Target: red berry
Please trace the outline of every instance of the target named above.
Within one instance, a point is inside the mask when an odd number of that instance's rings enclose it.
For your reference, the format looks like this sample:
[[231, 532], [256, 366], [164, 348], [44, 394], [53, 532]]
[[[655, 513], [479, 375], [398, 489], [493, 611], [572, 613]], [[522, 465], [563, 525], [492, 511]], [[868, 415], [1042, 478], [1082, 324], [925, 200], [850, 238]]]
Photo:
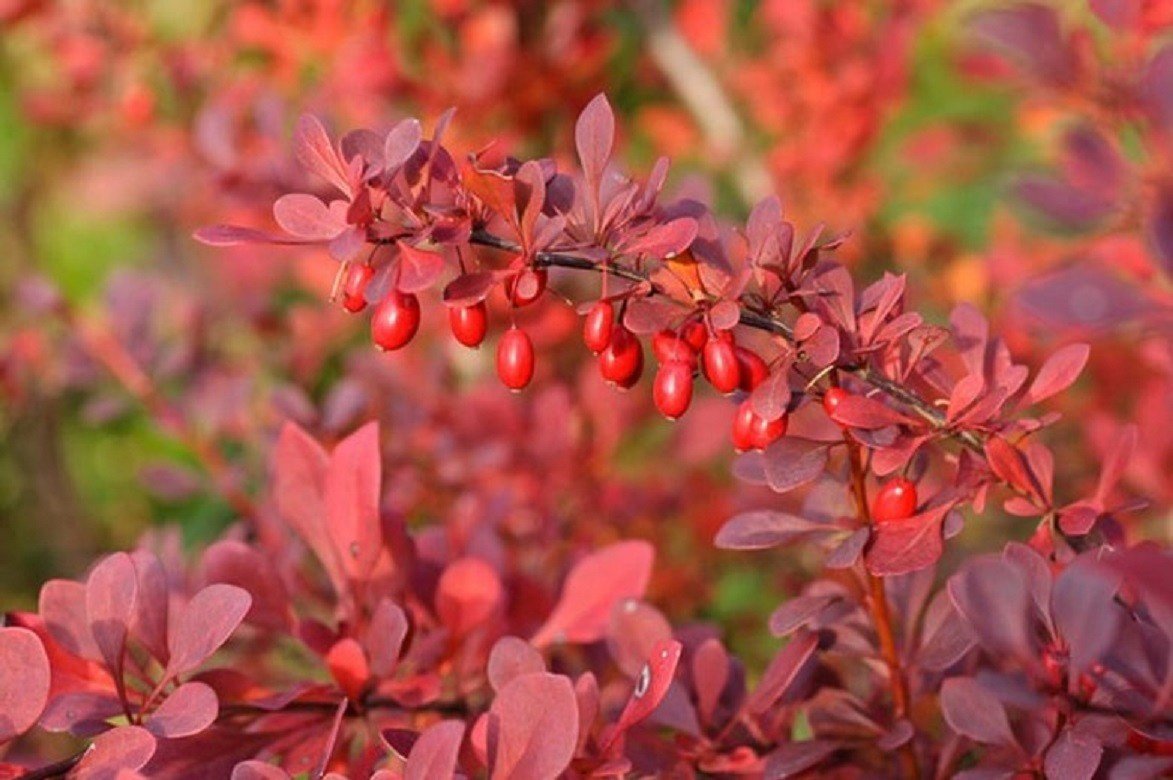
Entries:
[[604, 380], [625, 389], [632, 387], [638, 380], [642, 372], [644, 361], [642, 347], [637, 337], [621, 324], [614, 328], [611, 340], [607, 347], [599, 356], [599, 369]]
[[695, 352], [700, 352], [704, 347], [708, 339], [708, 333], [703, 323], [699, 320], [693, 320], [683, 327], [681, 333], [682, 338], [689, 344]]
[[496, 360], [497, 373], [504, 384], [511, 390], [518, 391], [527, 386], [533, 378], [535, 361], [533, 345], [528, 333], [513, 326], [502, 335], [498, 345]]
[[849, 396], [848, 392], [842, 388], [838, 387], [831, 387], [824, 393], [822, 403], [827, 416], [833, 419], [835, 410], [843, 400]]
[[652, 342], [653, 353], [661, 364], [665, 364], [676, 361], [688, 363], [694, 369], [697, 361], [696, 352], [687, 341], [670, 330], [665, 329], [657, 332], [653, 337]]
[[656, 406], [665, 417], [673, 420], [683, 415], [690, 405], [693, 390], [692, 367], [689, 363], [681, 361], [670, 361], [663, 364], [657, 372], [653, 386], [653, 399]]
[[746, 399], [739, 406], [735, 415], [732, 428], [732, 437], [735, 449], [739, 452], [744, 452], [755, 448], [755, 442], [754, 429], [757, 416], [753, 411], [750, 400]]
[[487, 309], [486, 304], [482, 301], [468, 306], [453, 306], [448, 308], [448, 315], [451, 331], [458, 342], [469, 347], [478, 347], [484, 340], [487, 330]]
[[583, 340], [589, 350], [595, 354], [602, 352], [611, 342], [613, 329], [614, 311], [613, 305], [608, 301], [600, 300], [594, 304], [588, 312], [584, 321], [583, 330]]
[[393, 289], [378, 305], [372, 317], [371, 328], [373, 341], [382, 350], [397, 350], [408, 344], [417, 332], [420, 322], [420, 309], [418, 299], [414, 294], [402, 293]]
[[872, 504], [872, 518], [877, 523], [885, 523], [905, 519], [915, 514], [918, 501], [916, 486], [911, 480], [903, 477], [896, 477], [883, 484], [874, 496]]
[[763, 450], [785, 435], [788, 425], [788, 418], [785, 413], [774, 420], [768, 420], [755, 414], [752, 427], [752, 440], [754, 448]]
[[367, 305], [365, 297], [366, 289], [374, 275], [374, 270], [368, 265], [355, 263], [349, 266], [346, 271], [342, 289], [342, 305], [345, 310], [352, 313], [356, 313], [363, 310]]
[[737, 346], [735, 352], [739, 367], [739, 388], [746, 392], [751, 392], [763, 382], [769, 375], [769, 369], [764, 359], [752, 350], [745, 347]]
[[740, 371], [734, 345], [718, 337], [712, 337], [705, 345], [702, 357], [702, 365], [705, 376], [715, 389], [722, 394], [728, 394], [739, 388], [740, 380]]
[[[524, 270], [520, 273], [510, 278], [506, 283], [506, 293], [515, 307], [524, 307], [536, 301], [546, 289], [548, 276], [545, 268]], [[526, 281], [525, 285], [520, 284], [521, 280], [528, 278], [533, 281]]]

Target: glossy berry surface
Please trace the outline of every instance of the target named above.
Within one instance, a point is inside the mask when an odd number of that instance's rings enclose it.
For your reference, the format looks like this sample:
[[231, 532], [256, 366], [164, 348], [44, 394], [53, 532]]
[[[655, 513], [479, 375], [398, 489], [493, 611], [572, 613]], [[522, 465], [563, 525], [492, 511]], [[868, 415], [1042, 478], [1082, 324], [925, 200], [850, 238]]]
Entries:
[[769, 369], [764, 359], [750, 348], [738, 346], [735, 351], [739, 367], [739, 388], [746, 392], [751, 392], [759, 386], [769, 376]]
[[526, 387], [533, 378], [535, 363], [534, 349], [531, 339], [525, 331], [513, 326], [503, 334], [499, 342], [496, 357], [496, 367], [499, 378], [511, 390], [518, 391]]
[[702, 365], [705, 377], [717, 391], [723, 394], [730, 394], [740, 386], [741, 374], [734, 344], [719, 337], [713, 337], [706, 343], [702, 356]]
[[842, 388], [838, 387], [832, 387], [825, 392], [822, 401], [823, 407], [828, 417], [834, 418], [834, 413], [842, 401], [848, 397], [850, 393]]
[[902, 477], [896, 477], [885, 482], [876, 493], [872, 502], [872, 518], [877, 523], [886, 523], [905, 519], [915, 514], [918, 502], [917, 490], [915, 484], [909, 479]]
[[693, 320], [684, 326], [681, 330], [681, 337], [687, 342], [694, 352], [700, 352], [704, 347], [708, 339], [708, 333], [703, 323], [698, 320]]
[[599, 371], [604, 380], [621, 388], [627, 389], [635, 385], [642, 373], [644, 359], [642, 346], [638, 338], [621, 324], [614, 328], [610, 344], [599, 356]]
[[583, 326], [583, 340], [588, 349], [594, 354], [598, 354], [605, 350], [611, 341], [613, 332], [614, 312], [614, 306], [608, 301], [600, 300], [591, 307], [585, 318]]
[[752, 425], [751, 432], [752, 445], [756, 449], [764, 450], [785, 435], [788, 427], [788, 416], [785, 414], [773, 420], [768, 420], [755, 414]]
[[658, 370], [653, 385], [653, 400], [658, 410], [668, 419], [677, 419], [686, 412], [691, 402], [693, 390], [692, 366], [688, 362], [678, 361], [665, 362]]
[[686, 340], [670, 330], [661, 330], [654, 335], [652, 341], [652, 350], [658, 362], [664, 364], [675, 361], [689, 363], [694, 369], [697, 362], [697, 352]]
[[486, 335], [488, 322], [487, 307], [483, 301], [467, 306], [456, 306], [448, 308], [448, 315], [451, 332], [458, 342], [469, 347], [478, 347], [483, 341]]
[[413, 294], [392, 290], [377, 306], [372, 316], [371, 325], [372, 339], [379, 348], [386, 351], [397, 350], [407, 345], [415, 335], [420, 325], [420, 309], [418, 298]]
[[347, 311], [353, 313], [359, 312], [366, 308], [367, 304], [365, 297], [366, 290], [374, 274], [374, 270], [368, 265], [356, 263], [348, 267], [344, 277], [341, 298], [343, 308]]
[[732, 439], [735, 450], [739, 452], [744, 452], [755, 449], [755, 438], [754, 433], [755, 423], [758, 418], [752, 409], [751, 402], [747, 399], [739, 405], [735, 414], [732, 426]]

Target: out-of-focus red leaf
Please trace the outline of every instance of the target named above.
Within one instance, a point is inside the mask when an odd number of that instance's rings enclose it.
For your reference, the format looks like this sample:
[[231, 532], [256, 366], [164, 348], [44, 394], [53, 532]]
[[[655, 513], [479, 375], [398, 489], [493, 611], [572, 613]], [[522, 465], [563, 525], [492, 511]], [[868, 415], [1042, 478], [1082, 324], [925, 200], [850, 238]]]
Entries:
[[605, 95], [599, 93], [584, 109], [577, 120], [575, 128], [575, 144], [588, 187], [592, 190], [597, 190], [613, 146], [615, 122], [613, 113]]
[[96, 737], [91, 746], [79, 762], [76, 768], [77, 777], [86, 780], [115, 780], [122, 769], [137, 770], [145, 766], [155, 752], [156, 746], [155, 737], [144, 728], [137, 726], [121, 726]]
[[315, 116], [307, 114], [300, 117], [295, 127], [293, 142], [295, 157], [303, 168], [319, 176], [349, 196], [351, 191], [346, 172], [346, 166], [334, 148], [324, 126]]
[[296, 245], [310, 242], [304, 239], [252, 228], [231, 225], [219, 224], [202, 227], [193, 232], [193, 238], [203, 244], [216, 247], [223, 247], [254, 243], [285, 245]]
[[201, 558], [200, 577], [201, 584], [224, 583], [234, 585], [248, 591], [252, 600], [252, 605], [245, 620], [254, 625], [271, 630], [282, 630], [290, 627], [292, 617], [286, 588], [271, 559], [252, 547], [236, 540], [222, 540], [208, 547]]
[[130, 624], [134, 618], [137, 593], [137, 576], [133, 562], [128, 554], [119, 552], [108, 556], [98, 563], [91, 572], [86, 584], [85, 597], [86, 610], [93, 637], [107, 666], [116, 672], [120, 673], [124, 648]]
[[325, 496], [327, 531], [347, 576], [359, 582], [368, 578], [382, 551], [382, 533], [379, 516], [381, 465], [378, 424], [372, 421], [339, 443], [330, 456], [325, 487]]
[[383, 599], [376, 608], [370, 620], [366, 642], [366, 647], [370, 655], [371, 673], [378, 677], [389, 677], [394, 671], [400, 658], [409, 627], [406, 615], [401, 607], [388, 599]]
[[219, 703], [215, 693], [211, 687], [201, 682], [187, 682], [175, 689], [147, 719], [146, 728], [154, 735], [161, 738], [177, 738], [186, 737], [201, 732], [214, 722], [219, 712]]
[[604, 636], [614, 605], [624, 600], [641, 598], [646, 590], [654, 557], [654, 548], [645, 541], [627, 541], [615, 544], [587, 556], [577, 563], [566, 579], [560, 599], [548, 619], [531, 640], [534, 645], [540, 647], [555, 641], [574, 643], [586, 643], [596, 641]]
[[1025, 396], [1026, 403], [1036, 403], [1063, 391], [1072, 385], [1087, 362], [1091, 348], [1086, 344], [1077, 343], [1065, 346], [1050, 356], [1040, 369]]
[[953, 730], [980, 743], [1010, 747], [1017, 747], [1017, 743], [1010, 726], [1004, 707], [996, 697], [971, 678], [955, 677], [947, 680], [941, 685], [940, 704], [945, 719]]
[[526, 780], [559, 776], [566, 768], [573, 757], [579, 731], [577, 702], [573, 687], [567, 677], [542, 672], [517, 677], [498, 693], [489, 710], [490, 780]]
[[250, 760], [237, 764], [232, 771], [231, 780], [289, 780], [290, 776], [287, 772], [277, 766], [257, 760]]
[[545, 663], [541, 655], [531, 644], [517, 637], [505, 636], [496, 642], [489, 656], [486, 669], [486, 675], [494, 691], [499, 691], [515, 678], [522, 675], [546, 671]]
[[1044, 761], [1044, 772], [1047, 780], [1090, 780], [1094, 776], [1102, 758], [1103, 744], [1091, 736], [1077, 734], [1075, 728], [1067, 728], [1051, 745], [1047, 750]]
[[225, 642], [247, 614], [251, 605], [251, 598], [246, 590], [227, 584], [212, 584], [197, 592], [188, 603], [178, 610], [168, 638], [170, 656], [167, 668], [167, 677], [174, 677], [193, 670], [214, 653]]
[[0, 745], [30, 729], [40, 716], [46, 704], [50, 687], [50, 666], [48, 657], [40, 640], [34, 632], [22, 627], [2, 627], [0, 631]]
[[[1156, 195], [1147, 222], [1147, 231], [1153, 248], [1166, 276], [1173, 277], [1173, 185], [1166, 185]], [[1173, 71], [1173, 48], [1169, 55]], [[1171, 110], [1171, 124], [1173, 124], [1173, 107]], [[1173, 83], [1173, 76], [1168, 80]]]
[[436, 608], [442, 622], [457, 636], [461, 636], [485, 623], [491, 616], [502, 598], [503, 590], [498, 574], [488, 563], [476, 557], [466, 557], [453, 562], [444, 571], [440, 578], [436, 594]]
[[422, 732], [409, 753], [404, 771], [403, 780], [428, 780], [452, 777], [454, 772], [464, 734], [465, 726], [463, 722], [455, 720], [445, 720], [432, 725]]
[[350, 637], [344, 637], [336, 642], [326, 655], [325, 662], [333, 678], [351, 701], [359, 701], [370, 676], [370, 671], [366, 656], [362, 647], [356, 640]]
[[626, 600], [616, 604], [613, 609], [607, 635], [607, 644], [613, 658], [621, 671], [630, 676], [637, 676], [648, 659], [654, 655], [655, 648], [663, 642], [672, 638], [672, 627], [662, 613], [650, 605], [634, 600]]

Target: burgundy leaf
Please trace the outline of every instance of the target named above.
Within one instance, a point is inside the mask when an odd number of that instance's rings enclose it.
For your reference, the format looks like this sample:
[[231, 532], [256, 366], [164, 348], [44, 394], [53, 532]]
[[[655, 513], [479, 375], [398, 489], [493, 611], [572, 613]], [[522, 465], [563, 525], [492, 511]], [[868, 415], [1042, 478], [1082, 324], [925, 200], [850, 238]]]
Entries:
[[1041, 368], [1028, 390], [1024, 400], [1028, 403], [1036, 403], [1063, 391], [1073, 384], [1089, 358], [1090, 348], [1087, 344], [1069, 344], [1051, 355]]
[[957, 611], [946, 592], [942, 590], [934, 599], [926, 611], [920, 644], [916, 658], [917, 662], [921, 667], [930, 671], [942, 671], [947, 669], [959, 660], [976, 645], [976, 637], [968, 624]]
[[831, 415], [835, 422], [849, 427], [873, 430], [889, 426], [912, 423], [911, 419], [879, 401], [862, 395], [850, 394], [837, 405]]
[[942, 685], [940, 693], [940, 705], [945, 719], [954, 731], [979, 743], [1015, 747], [1017, 743], [1010, 726], [1005, 710], [999, 700], [973, 679], [957, 677], [946, 680]]
[[983, 557], [971, 561], [957, 574], [950, 579], [947, 585], [948, 593], [959, 613], [970, 625], [982, 646], [993, 655], [1021, 659], [1033, 656], [1033, 645], [1028, 622], [1030, 606], [1028, 585], [1023, 574], [1017, 567], [996, 557]]
[[1044, 763], [1044, 770], [1047, 780], [1090, 780], [1095, 775], [1103, 754], [1103, 744], [1089, 736], [1077, 734], [1074, 729], [1068, 728], [1052, 743], [1045, 756]]
[[[1173, 278], [1173, 185], [1166, 185], [1157, 192], [1147, 223], [1147, 233], [1160, 265], [1166, 275]], [[1168, 57], [1171, 62], [1170, 66], [1173, 70], [1173, 50]], [[1171, 112], [1170, 124], [1173, 125], [1173, 108]]]
[[783, 365], [779, 367], [758, 386], [751, 394], [751, 401], [755, 414], [767, 420], [775, 420], [786, 413], [791, 399], [791, 390], [789, 382], [789, 365]]
[[499, 691], [515, 678], [525, 674], [545, 672], [546, 666], [541, 654], [528, 643], [518, 637], [504, 636], [496, 642], [489, 656], [486, 669], [486, 675], [494, 691]]
[[697, 706], [700, 717], [706, 723], [711, 721], [722, 693], [729, 678], [730, 666], [729, 656], [721, 642], [715, 638], [708, 638], [693, 653], [691, 668], [693, 685], [697, 695]]
[[121, 769], [137, 770], [146, 765], [156, 750], [156, 741], [154, 736], [144, 728], [130, 725], [116, 728], [96, 737], [76, 767], [77, 777], [86, 780], [117, 780]]
[[987, 460], [992, 470], [999, 478], [1038, 501], [1042, 501], [1042, 492], [1021, 451], [1000, 436], [992, 436], [987, 439], [984, 449]]
[[636, 679], [635, 687], [617, 722], [609, 742], [613, 741], [633, 726], [647, 717], [656, 709], [664, 698], [675, 677], [675, 672], [682, 650], [682, 645], [675, 640], [667, 639], [656, 644]]
[[452, 280], [446, 287], [443, 294], [443, 299], [448, 306], [468, 306], [484, 300], [497, 282], [496, 275], [491, 272], [484, 271], [464, 274]]
[[33, 726], [37, 721], [46, 705], [50, 688], [50, 666], [48, 657], [41, 641], [33, 631], [20, 627], [1, 627], [0, 632], [0, 745], [13, 739]]
[[588, 186], [591, 190], [597, 190], [614, 143], [614, 115], [605, 95], [600, 92], [586, 107], [578, 118], [575, 128], [575, 144]]
[[773, 658], [763, 674], [745, 706], [748, 711], [756, 713], [766, 712], [788, 690], [806, 664], [812, 657], [818, 646], [818, 637], [816, 633], [800, 630]]
[[624, 600], [641, 598], [646, 590], [654, 557], [654, 548], [645, 541], [627, 541], [614, 544], [584, 558], [576, 564], [567, 577], [559, 600], [546, 622], [530, 640], [535, 646], [542, 647], [552, 642], [585, 643], [596, 641], [604, 636], [614, 605]]
[[876, 576], [894, 576], [920, 570], [934, 564], [940, 557], [943, 551], [942, 523], [951, 505], [939, 505], [916, 515], [901, 520], [876, 524], [873, 531], [873, 543], [864, 556], [869, 571]]
[[94, 567], [86, 583], [85, 602], [91, 632], [106, 664], [117, 675], [121, 673], [123, 653], [129, 628], [134, 616], [137, 593], [137, 576], [133, 561], [127, 553], [115, 553], [105, 558]]
[[698, 228], [696, 221], [690, 217], [680, 217], [665, 223], [657, 225], [633, 240], [622, 245], [622, 252], [631, 255], [644, 255], [654, 258], [670, 258], [687, 249], [696, 237]]
[[294, 131], [294, 154], [300, 165], [308, 171], [316, 174], [339, 189], [343, 193], [350, 195], [351, 190], [346, 173], [346, 166], [336, 152], [324, 127], [316, 117], [307, 114], [299, 118]]
[[200, 570], [202, 584], [223, 583], [237, 586], [247, 591], [251, 597], [252, 605], [245, 620], [253, 625], [275, 631], [287, 629], [291, 624], [291, 614], [288, 592], [271, 558], [250, 546], [236, 540], [222, 540], [211, 545], [202, 556]]
[[201, 682], [188, 682], [176, 688], [147, 719], [146, 728], [154, 735], [161, 738], [182, 738], [201, 732], [214, 722], [219, 712], [219, 705], [217, 697], [211, 687]]
[[827, 528], [825, 524], [788, 513], [766, 510], [759, 510], [742, 513], [732, 518], [723, 525], [716, 535], [715, 544], [719, 549], [752, 550], [763, 549], [790, 543], [814, 533], [826, 532]]
[[209, 657], [225, 642], [247, 614], [251, 605], [251, 598], [247, 591], [233, 585], [213, 584], [202, 589], [185, 605], [179, 610], [172, 625], [169, 640], [170, 659], [167, 668], [167, 676], [172, 678], [193, 670]]
[[[1166, 44], [1151, 59], [1142, 79], [1141, 90], [1148, 111], [1156, 122], [1167, 132], [1173, 130], [1173, 45]], [[1166, 188], [1164, 201], [1168, 202], [1169, 189]], [[1166, 255], [1166, 264], [1170, 263], [1172, 255]]]
[[329, 241], [345, 231], [347, 226], [344, 220], [340, 220], [321, 200], [309, 194], [294, 193], [281, 196], [273, 205], [273, 213], [276, 220], [283, 229], [295, 237], [309, 241]]
[[404, 769], [403, 780], [427, 780], [453, 777], [465, 728], [464, 722], [456, 720], [444, 720], [429, 726], [420, 736], [412, 747]]
[[417, 119], [409, 118], [401, 121], [388, 132], [384, 145], [383, 154], [383, 167], [389, 174], [398, 170], [419, 148], [422, 137], [421, 125]]
[[1079, 559], [1063, 571], [1055, 580], [1051, 598], [1051, 609], [1058, 632], [1065, 638], [1070, 649], [1070, 665], [1076, 673], [1083, 673], [1103, 657], [1116, 642], [1123, 614], [1114, 601], [1119, 585], [1117, 579], [1105, 570], [1095, 568], [1084, 559]]
[[397, 244], [400, 258], [400, 270], [396, 285], [399, 290], [406, 293], [415, 293], [430, 288], [444, 271], [444, 261], [439, 253], [420, 249], [400, 240]]
[[490, 720], [495, 721], [496, 729], [490, 727], [491, 752], [490, 779], [495, 780], [523, 780], [558, 777], [568, 766], [574, 754], [578, 733], [578, 705], [570, 680], [564, 676], [545, 673], [536, 673], [517, 677], [502, 689], [494, 699], [489, 711]]
[[672, 627], [662, 613], [651, 605], [633, 600], [627, 600], [615, 604], [606, 636], [608, 648], [619, 669], [626, 675], [634, 677], [639, 674], [647, 659], [653, 656], [655, 648], [664, 641], [672, 638]]
[[778, 493], [785, 493], [812, 482], [824, 472], [828, 459], [829, 445], [823, 442], [814, 441], [794, 436], [786, 436], [768, 448], [763, 454], [763, 464], [767, 483], [771, 489]]
[[770, 754], [766, 767], [766, 776], [780, 780], [798, 775], [814, 767], [841, 748], [840, 743], [827, 740], [807, 740], [787, 743]]
[[840, 600], [841, 596], [836, 593], [823, 593], [800, 596], [787, 600], [774, 611], [769, 620], [770, 631], [776, 636], [783, 637], [788, 635], [809, 622], [826, 608]]
[[339, 443], [330, 456], [324, 493], [327, 531], [346, 575], [353, 580], [362, 581], [369, 577], [383, 549], [379, 509], [381, 466], [378, 423], [372, 421]]

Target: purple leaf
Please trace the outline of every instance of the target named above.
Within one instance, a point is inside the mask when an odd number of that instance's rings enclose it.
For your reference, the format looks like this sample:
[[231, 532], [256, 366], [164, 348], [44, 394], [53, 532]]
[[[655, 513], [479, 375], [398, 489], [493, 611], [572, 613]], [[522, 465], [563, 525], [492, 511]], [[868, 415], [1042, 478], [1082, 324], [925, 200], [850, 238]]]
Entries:
[[1073, 384], [1087, 362], [1091, 349], [1087, 344], [1077, 343], [1065, 346], [1050, 356], [1041, 368], [1029, 388], [1024, 399], [1027, 403], [1036, 403], [1063, 391]]
[[167, 650], [166, 641], [170, 594], [166, 571], [162, 563], [156, 555], [146, 550], [138, 550], [130, 554], [136, 570], [137, 595], [131, 632], [150, 652], [161, 663], [165, 664], [167, 660]]
[[778, 493], [785, 493], [807, 484], [819, 477], [823, 472], [827, 463], [829, 447], [826, 443], [813, 441], [795, 436], [786, 436], [768, 448], [763, 454], [763, 464], [767, 483], [771, 489]]
[[815, 632], [799, 631], [772, 659], [745, 705], [747, 711], [755, 713], [765, 712], [784, 694], [797, 678], [800, 672], [811, 658], [818, 646], [818, 636]]
[[914, 421], [878, 400], [851, 393], [836, 406], [831, 416], [834, 421], [842, 425], [867, 430], [874, 430], [894, 425], [908, 424]]
[[957, 611], [945, 591], [941, 591], [934, 599], [926, 611], [920, 644], [916, 658], [918, 665], [930, 671], [943, 671], [958, 661], [976, 645], [976, 638], [968, 624]]
[[39, 597], [38, 611], [50, 635], [70, 653], [89, 660], [100, 661], [103, 655], [93, 640], [86, 611], [85, 584], [68, 580], [50, 580], [42, 586]]
[[1047, 174], [1021, 175], [1013, 186], [1015, 196], [1045, 219], [1053, 223], [1055, 227], [1071, 230], [1087, 230], [1109, 215], [1115, 207], [1115, 202], [1099, 192], [1076, 187]]
[[86, 780], [117, 780], [121, 769], [137, 770], [145, 766], [155, 752], [157, 740], [145, 729], [138, 726], [121, 726], [96, 737], [90, 748], [84, 755], [76, 767], [77, 777]]
[[841, 743], [827, 740], [808, 740], [787, 743], [769, 755], [764, 776], [780, 780], [798, 775], [814, 767], [841, 748]]
[[188, 682], [176, 688], [147, 719], [146, 728], [154, 735], [161, 738], [180, 738], [199, 733], [211, 725], [215, 720], [219, 711], [219, 704], [215, 693], [211, 687], [201, 682]]
[[557, 641], [572, 643], [587, 643], [596, 641], [604, 636], [614, 605], [624, 600], [641, 598], [646, 590], [654, 557], [654, 548], [645, 541], [627, 541], [614, 544], [584, 558], [575, 565], [566, 579], [560, 599], [545, 623], [531, 639], [531, 643], [538, 647]]
[[426, 780], [453, 777], [465, 728], [464, 722], [456, 720], [444, 720], [429, 726], [419, 737], [411, 748], [404, 770], [403, 780]]
[[91, 572], [86, 584], [85, 598], [86, 610], [93, 638], [106, 664], [117, 676], [121, 673], [123, 653], [130, 624], [134, 618], [137, 593], [137, 576], [133, 561], [127, 553], [115, 553], [101, 560]]
[[[1154, 200], [1152, 210], [1147, 223], [1148, 235], [1161, 267], [1166, 276], [1173, 277], [1173, 186], [1166, 186], [1159, 190]], [[1173, 61], [1173, 50], [1169, 58]]]
[[1051, 596], [1051, 609], [1057, 630], [1067, 641], [1070, 651], [1070, 665], [1075, 672], [1082, 673], [1102, 658], [1115, 643], [1120, 629], [1122, 614], [1114, 599], [1119, 584], [1116, 578], [1090, 564], [1087, 559], [1081, 558], [1069, 566], [1056, 578]]
[[20, 627], [2, 627], [0, 631], [0, 746], [31, 728], [38, 720], [46, 704], [50, 688], [50, 668], [48, 656], [40, 640], [34, 632]]
[[445, 288], [443, 295], [444, 302], [450, 306], [468, 306], [484, 300], [497, 282], [497, 277], [493, 272], [481, 271], [461, 275], [450, 282]]
[[955, 732], [968, 737], [979, 743], [1012, 747], [1018, 747], [1004, 708], [998, 699], [973, 679], [957, 677], [946, 680], [942, 685], [940, 693], [940, 705], [946, 721]]
[[692, 657], [692, 674], [693, 686], [697, 695], [697, 707], [701, 719], [706, 722], [710, 722], [729, 678], [730, 668], [729, 655], [719, 640], [715, 638], [709, 638], [696, 648]]
[[528, 643], [518, 637], [506, 636], [498, 640], [493, 647], [487, 662], [486, 675], [493, 689], [498, 692], [514, 679], [525, 674], [545, 672], [546, 666], [541, 654]]
[[289, 628], [291, 619], [289, 599], [284, 583], [271, 558], [263, 554], [256, 549], [236, 540], [224, 540], [215, 543], [207, 549], [202, 557], [200, 569], [202, 584], [223, 583], [237, 586], [247, 591], [252, 599], [252, 605], [245, 620], [259, 627], [277, 631]]
[[308, 241], [329, 241], [347, 229], [346, 221], [341, 220], [321, 201], [312, 195], [297, 193], [282, 195], [273, 205], [273, 213], [276, 220], [283, 229], [295, 237]]
[[1159, 125], [1167, 132], [1173, 130], [1173, 45], [1166, 44], [1150, 61], [1142, 79], [1141, 90], [1148, 111]]
[[685, 250], [696, 237], [698, 229], [696, 221], [690, 217], [680, 217], [665, 223], [657, 225], [633, 240], [622, 245], [622, 252], [631, 255], [645, 255], [655, 258], [670, 258]]
[[308, 171], [316, 174], [347, 195], [352, 194], [346, 173], [346, 166], [333, 147], [329, 137], [321, 122], [315, 116], [306, 114], [299, 118], [294, 131], [294, 154], [299, 163]]
[[825, 524], [787, 513], [767, 510], [760, 510], [742, 513], [732, 518], [723, 525], [716, 535], [715, 544], [718, 548], [736, 550], [751, 550], [764, 549], [792, 542], [813, 533], [824, 532], [828, 529]]
[[767, 420], [775, 420], [786, 413], [791, 399], [791, 390], [789, 382], [790, 366], [784, 364], [776, 369], [751, 393], [751, 401], [753, 410], [757, 415]]
[[409, 118], [401, 121], [388, 133], [384, 144], [383, 155], [383, 167], [389, 173], [394, 173], [418, 150], [422, 137], [421, 125], [417, 119]]
[[1101, 760], [1103, 747], [1100, 742], [1089, 736], [1076, 734], [1072, 728], [1068, 728], [1059, 736], [1046, 752], [1044, 763], [1044, 770], [1047, 780], [1090, 780], [1095, 774]]
[[875, 576], [894, 576], [920, 570], [930, 566], [938, 560], [943, 552], [942, 523], [951, 505], [939, 505], [914, 516], [895, 521], [877, 524], [874, 529], [872, 545], [865, 554], [865, 560], [869, 571]]
[[420, 249], [400, 240], [397, 244], [399, 250], [400, 268], [396, 286], [403, 293], [416, 293], [431, 287], [441, 275], [444, 269], [443, 257], [439, 253]]
[[957, 610], [973, 629], [983, 647], [994, 656], [1025, 658], [1033, 657], [1033, 646], [1028, 619], [1030, 608], [1028, 585], [1022, 572], [1012, 564], [995, 557], [982, 557], [971, 561], [947, 582], [947, 590]]
[[515, 678], [498, 693], [489, 709], [489, 718], [497, 723], [490, 750], [491, 757], [490, 780], [521, 780], [558, 777], [568, 766], [574, 754], [578, 733], [578, 706], [573, 687], [567, 677], [546, 673], [536, 673]]
[[249, 760], [238, 764], [233, 768], [230, 780], [288, 780], [291, 776], [285, 771], [277, 766], [257, 760]]
[[193, 670], [214, 653], [230, 636], [251, 608], [251, 598], [246, 590], [232, 585], [222, 584], [212, 584], [202, 589], [185, 605], [178, 611], [169, 636], [170, 659], [167, 668], [167, 677], [172, 678]]
[[600, 93], [587, 106], [577, 120], [575, 130], [575, 143], [588, 187], [592, 190], [597, 191], [614, 143], [614, 115], [605, 95]]
[[841, 600], [841, 596], [836, 593], [823, 593], [821, 594], [805, 595], [792, 598], [782, 604], [774, 611], [769, 620], [770, 631], [776, 636], [783, 637], [788, 635], [808, 623], [826, 608]]

